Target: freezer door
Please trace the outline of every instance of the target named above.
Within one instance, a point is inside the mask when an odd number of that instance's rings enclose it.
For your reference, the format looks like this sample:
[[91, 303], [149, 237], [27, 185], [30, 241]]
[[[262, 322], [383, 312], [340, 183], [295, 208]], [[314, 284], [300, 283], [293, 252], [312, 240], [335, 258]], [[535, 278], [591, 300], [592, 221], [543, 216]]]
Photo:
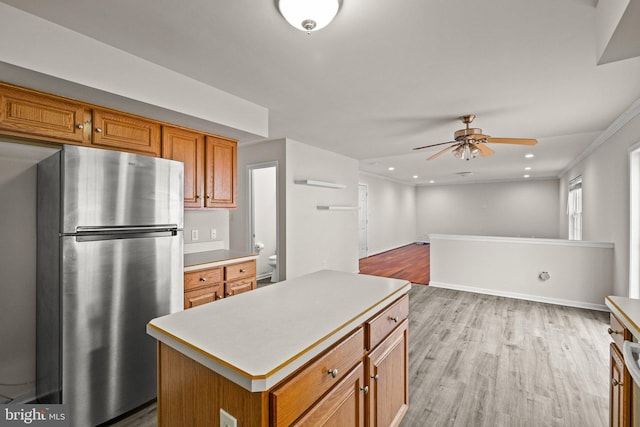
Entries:
[[62, 194], [62, 233], [75, 233], [78, 226], [104, 227], [163, 224], [175, 224], [179, 229], [183, 229], [183, 163], [175, 161], [121, 152], [67, 145], [61, 154]]
[[104, 235], [96, 240], [73, 236], [62, 236], [62, 353], [62, 401], [69, 404], [73, 425], [82, 426], [97, 425], [136, 407], [156, 397], [156, 341], [146, 334], [146, 324], [153, 318], [182, 310], [183, 298], [183, 232], [177, 231], [172, 237], [145, 237], [141, 235], [128, 239], [119, 238], [111, 239]]

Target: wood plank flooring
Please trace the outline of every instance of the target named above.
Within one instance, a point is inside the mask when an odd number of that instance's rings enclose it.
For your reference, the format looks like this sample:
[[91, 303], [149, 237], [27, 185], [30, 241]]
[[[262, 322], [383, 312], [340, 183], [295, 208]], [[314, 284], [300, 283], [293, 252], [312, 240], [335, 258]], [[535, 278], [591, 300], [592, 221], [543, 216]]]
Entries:
[[[607, 313], [423, 286], [413, 286], [410, 292], [409, 357], [410, 407], [400, 427], [602, 427], [608, 425], [608, 320]], [[112, 425], [119, 427], [156, 427], [156, 408], [153, 404]]]
[[360, 273], [378, 276], [395, 278], [407, 280], [417, 284], [428, 284], [430, 279], [430, 245], [411, 244], [359, 260], [359, 269]]

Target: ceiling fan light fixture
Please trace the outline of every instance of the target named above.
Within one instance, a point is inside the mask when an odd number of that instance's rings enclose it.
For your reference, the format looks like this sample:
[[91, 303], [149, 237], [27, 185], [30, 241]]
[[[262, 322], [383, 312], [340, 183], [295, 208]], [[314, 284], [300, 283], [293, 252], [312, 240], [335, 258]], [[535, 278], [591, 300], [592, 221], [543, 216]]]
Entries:
[[278, 0], [278, 5], [281, 15], [295, 28], [308, 33], [322, 29], [332, 21], [338, 12], [339, 6], [339, 0]]

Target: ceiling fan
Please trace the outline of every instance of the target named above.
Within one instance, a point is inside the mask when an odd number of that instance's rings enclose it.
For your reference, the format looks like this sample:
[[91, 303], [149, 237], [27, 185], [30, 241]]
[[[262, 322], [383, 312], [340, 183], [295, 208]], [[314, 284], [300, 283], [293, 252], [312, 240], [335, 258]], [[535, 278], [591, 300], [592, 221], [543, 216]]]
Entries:
[[465, 129], [458, 130], [454, 134], [454, 140], [446, 142], [428, 145], [414, 148], [414, 150], [419, 150], [431, 147], [449, 144], [453, 144], [430, 156], [427, 160], [435, 159], [450, 150], [456, 158], [469, 160], [479, 155], [484, 157], [494, 154], [494, 151], [484, 144], [489, 143], [500, 143], [509, 144], [532, 145], [538, 144], [536, 139], [514, 138], [495, 138], [482, 134], [482, 129], [476, 128], [470, 128], [470, 123], [475, 119], [475, 115], [471, 114], [459, 117], [462, 122], [466, 125]]

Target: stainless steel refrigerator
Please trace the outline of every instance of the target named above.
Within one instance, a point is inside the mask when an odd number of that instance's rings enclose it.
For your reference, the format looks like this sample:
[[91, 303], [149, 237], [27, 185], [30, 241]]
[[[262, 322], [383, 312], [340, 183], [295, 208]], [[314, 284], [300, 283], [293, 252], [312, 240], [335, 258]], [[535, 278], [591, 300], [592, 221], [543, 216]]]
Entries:
[[126, 153], [70, 145], [38, 164], [38, 203], [36, 391], [40, 403], [68, 403], [71, 425], [85, 427], [100, 424], [155, 398], [156, 394], [156, 342], [144, 332], [146, 323], [153, 318], [181, 310], [183, 303], [183, 163]]

